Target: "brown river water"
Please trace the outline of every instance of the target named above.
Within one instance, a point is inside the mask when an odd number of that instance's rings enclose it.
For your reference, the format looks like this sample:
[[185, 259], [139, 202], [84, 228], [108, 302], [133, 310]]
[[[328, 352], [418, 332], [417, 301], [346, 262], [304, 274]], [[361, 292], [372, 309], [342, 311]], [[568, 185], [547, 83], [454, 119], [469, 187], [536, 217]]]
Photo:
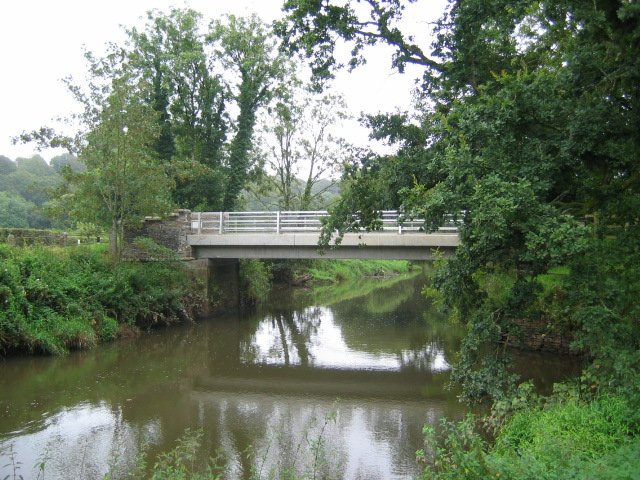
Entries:
[[[0, 479], [79, 479], [124, 478], [143, 454], [151, 466], [160, 453], [172, 449], [188, 428], [202, 433], [195, 461], [202, 464], [212, 457], [227, 467], [223, 478], [284, 478], [293, 473], [299, 478], [374, 479], [407, 479], [420, 473], [414, 454], [422, 445], [422, 428], [425, 423], [437, 424], [442, 417], [459, 418], [467, 410], [446, 385], [462, 332], [450, 326], [420, 294], [423, 277], [326, 287], [312, 291], [275, 290], [267, 305], [257, 312], [204, 319], [197, 324], [154, 331], [136, 338], [59, 358], [35, 357], [0, 359]], [[549, 388], [552, 382], [576, 367], [566, 358], [547, 355], [520, 354], [518, 361], [522, 374], [533, 377], [541, 388]]]

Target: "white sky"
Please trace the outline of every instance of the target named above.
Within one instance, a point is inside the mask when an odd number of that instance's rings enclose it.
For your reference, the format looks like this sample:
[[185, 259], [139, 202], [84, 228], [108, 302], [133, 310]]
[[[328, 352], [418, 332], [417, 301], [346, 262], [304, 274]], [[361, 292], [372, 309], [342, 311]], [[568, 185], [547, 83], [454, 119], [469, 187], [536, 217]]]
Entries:
[[[101, 52], [106, 42], [119, 42], [124, 38], [122, 26], [143, 25], [146, 11], [153, 8], [166, 11], [172, 6], [182, 7], [188, 6], [202, 13], [206, 21], [225, 13], [248, 15], [255, 12], [264, 20], [268, 22], [280, 17], [282, 0], [189, 0], [185, 2], [172, 0], [1, 0], [0, 5], [0, 154], [14, 159], [35, 154], [35, 145], [11, 145], [11, 138], [26, 130], [30, 131], [45, 125], [55, 126], [54, 118], [68, 116], [77, 107], [61, 82], [62, 78], [71, 75], [78, 80], [84, 77], [85, 68], [82, 45], [96, 53]], [[390, 49], [376, 47], [367, 52], [368, 64], [352, 73], [341, 73], [332, 88], [344, 94], [351, 112], [357, 117], [362, 112], [393, 111], [398, 107], [404, 110], [409, 108], [415, 71], [402, 75], [390, 70]], [[404, 28], [415, 35], [423, 48], [428, 49], [429, 22], [439, 17], [444, 8], [445, 0], [419, 0], [405, 16]], [[366, 131], [352, 126], [349, 130], [350, 141], [361, 145], [366, 142]], [[46, 151], [41, 153], [47, 160], [62, 151]]]

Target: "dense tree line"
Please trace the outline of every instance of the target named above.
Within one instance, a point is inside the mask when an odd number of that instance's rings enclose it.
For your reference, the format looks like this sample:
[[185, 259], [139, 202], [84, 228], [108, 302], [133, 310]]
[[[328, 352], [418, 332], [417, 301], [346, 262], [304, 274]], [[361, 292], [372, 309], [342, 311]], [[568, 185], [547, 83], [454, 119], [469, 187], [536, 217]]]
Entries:
[[63, 181], [61, 173], [65, 167], [75, 171], [80, 171], [84, 168], [76, 158], [68, 154], [52, 157], [51, 163], [47, 163], [41, 156], [35, 155], [29, 158], [18, 158], [14, 161], [7, 157], [0, 155], [0, 227], [23, 228], [38, 228], [65, 227], [64, 222], [52, 215], [56, 203], [55, 196], [56, 191]]

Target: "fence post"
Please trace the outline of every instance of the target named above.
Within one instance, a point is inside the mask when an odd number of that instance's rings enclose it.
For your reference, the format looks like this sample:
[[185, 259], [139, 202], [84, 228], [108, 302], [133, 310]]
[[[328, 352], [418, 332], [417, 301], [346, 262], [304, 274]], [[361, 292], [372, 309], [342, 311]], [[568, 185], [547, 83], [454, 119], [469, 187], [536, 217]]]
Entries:
[[198, 230], [198, 235], [200, 235], [202, 230], [202, 212], [198, 212], [198, 227], [197, 232]]
[[279, 234], [280, 234], [280, 211], [277, 211], [276, 214], [276, 233]]
[[219, 212], [219, 234], [222, 234], [223, 232], [223, 212]]

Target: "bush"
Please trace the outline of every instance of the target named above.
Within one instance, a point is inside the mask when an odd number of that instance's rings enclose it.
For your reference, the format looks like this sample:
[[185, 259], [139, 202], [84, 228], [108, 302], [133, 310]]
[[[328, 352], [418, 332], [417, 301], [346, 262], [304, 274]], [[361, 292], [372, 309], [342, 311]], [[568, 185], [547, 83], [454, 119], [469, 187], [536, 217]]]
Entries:
[[245, 259], [240, 261], [240, 282], [243, 295], [249, 304], [254, 304], [262, 302], [267, 296], [270, 290], [272, 277], [271, 270], [267, 264], [261, 260], [251, 259]]

